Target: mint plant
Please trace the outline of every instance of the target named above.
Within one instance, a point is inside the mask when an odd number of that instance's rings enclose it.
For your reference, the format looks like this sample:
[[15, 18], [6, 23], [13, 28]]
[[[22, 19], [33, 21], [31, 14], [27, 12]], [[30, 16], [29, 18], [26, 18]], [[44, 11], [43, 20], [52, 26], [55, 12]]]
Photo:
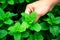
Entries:
[[34, 22], [35, 18], [36, 20], [37, 14], [36, 12], [31, 12], [33, 13], [28, 14], [24, 12], [26, 4], [36, 1], [37, 0], [0, 0], [0, 40], [60, 40], [60, 4], [57, 4], [53, 10], [49, 12], [44, 16], [40, 18], [38, 22]]

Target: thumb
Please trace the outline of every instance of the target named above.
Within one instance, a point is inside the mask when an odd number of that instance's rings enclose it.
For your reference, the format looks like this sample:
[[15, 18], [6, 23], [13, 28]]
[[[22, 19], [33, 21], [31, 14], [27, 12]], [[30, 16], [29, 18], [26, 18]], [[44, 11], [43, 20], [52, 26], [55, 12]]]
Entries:
[[29, 14], [31, 12], [29, 8], [26, 8], [25, 13]]
[[25, 13], [30, 14], [32, 11], [33, 13], [33, 7], [29, 4], [26, 6]]

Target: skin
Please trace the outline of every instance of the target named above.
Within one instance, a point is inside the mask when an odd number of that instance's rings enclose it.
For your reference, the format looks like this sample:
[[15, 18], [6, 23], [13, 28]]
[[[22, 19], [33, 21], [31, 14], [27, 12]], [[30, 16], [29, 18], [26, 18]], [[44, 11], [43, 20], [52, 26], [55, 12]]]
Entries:
[[37, 22], [38, 21], [40, 17], [45, 16], [43, 15], [47, 14], [47, 12], [51, 11], [56, 4], [59, 3], [60, 0], [39, 0], [37, 1], [27, 5], [26, 8], [25, 13], [29, 14], [34, 11], [37, 12], [38, 16], [36, 18], [35, 22]]

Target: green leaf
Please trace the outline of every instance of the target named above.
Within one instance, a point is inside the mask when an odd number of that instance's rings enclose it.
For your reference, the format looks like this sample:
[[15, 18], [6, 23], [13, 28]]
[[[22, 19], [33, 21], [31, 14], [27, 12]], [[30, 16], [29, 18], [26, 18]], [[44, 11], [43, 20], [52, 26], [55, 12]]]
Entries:
[[37, 32], [39, 33], [35, 33], [34, 36], [34, 40], [44, 40], [44, 39], [41, 33]]
[[3, 25], [3, 21], [0, 20], [0, 27], [4, 26]]
[[3, 18], [4, 14], [4, 12], [0, 7], [0, 20], [4, 20], [4, 16]]
[[19, 14], [10, 13], [10, 17], [17, 16]]
[[49, 28], [45, 22], [41, 22], [43, 23], [40, 23], [41, 29], [42, 30], [48, 30]]
[[0, 24], [0, 27], [4, 26], [2, 25], [4, 24]]
[[50, 19], [48, 18], [43, 20], [48, 22], [47, 23], [52, 25], [52, 23]]
[[[37, 17], [37, 13], [36, 12], [32, 12], [30, 15], [25, 13], [21, 13], [22, 16], [22, 20], [28, 23], [28, 24], [32, 24], [36, 18]], [[33, 17], [33, 15], [34, 15], [34, 16]]]
[[23, 32], [26, 31], [27, 28], [29, 28], [29, 24], [28, 24], [25, 22], [23, 22], [19, 28], [19, 32]]
[[21, 33], [17, 33], [15, 34], [14, 35], [14, 40], [21, 40]]
[[5, 15], [8, 17], [6, 18], [10, 18], [14, 16], [17, 16], [17, 14], [12, 13], [8, 11], [8, 13], [7, 11]]
[[41, 33], [38, 32], [38, 33], [31, 34], [28, 39], [29, 40], [44, 40], [43, 35], [42, 37]]
[[26, 0], [19, 0], [20, 3], [22, 3]]
[[0, 39], [1, 40], [6, 40], [6, 37], [4, 37]]
[[5, 9], [8, 5], [6, 1], [5, 3], [3, 3], [0, 7], [3, 9]]
[[56, 39], [56, 40], [60, 40], [60, 35], [58, 35]]
[[6, 20], [10, 18], [10, 12], [5, 12], [7, 13], [2, 14], [4, 13], [1, 14], [0, 19], [1, 20], [5, 21]]
[[34, 40], [33, 37], [32, 33], [27, 40]]
[[51, 13], [49, 13], [47, 14], [49, 18], [48, 18], [47, 22], [50, 24], [55, 24], [56, 23], [55, 20], [55, 16]]
[[58, 36], [59, 32], [59, 26], [50, 26], [50, 31], [53, 35], [54, 36]]
[[60, 17], [56, 17], [56, 24], [60, 24]]
[[26, 0], [27, 3], [31, 2], [29, 1], [31, 0]]
[[30, 30], [34, 30], [34, 31], [38, 32], [42, 29], [41, 28], [40, 24], [36, 23], [35, 23], [31, 25]]
[[9, 31], [14, 32], [19, 32], [20, 24], [19, 22], [16, 22], [15, 25], [12, 26], [8, 28]]
[[30, 33], [29, 31], [24, 31], [26, 32], [21, 33], [23, 38], [25, 38], [29, 37]]
[[15, 3], [19, 3], [19, 0], [14, 0]]
[[5, 15], [7, 19], [9, 19], [11, 14], [10, 12], [6, 12], [6, 14]]
[[13, 20], [9, 19], [7, 19], [4, 23], [9, 25], [13, 24]]
[[0, 17], [3, 13], [4, 14], [3, 8], [2, 10], [0, 7]]
[[8, 4], [13, 5], [14, 4], [14, 0], [8, 0]]
[[14, 32], [10, 31], [7, 33], [12, 36], [14, 35]]
[[5, 3], [7, 1], [5, 0], [0, 0], [0, 3]]
[[7, 35], [7, 31], [5, 30], [0, 30], [0, 38], [2, 38], [6, 36]]

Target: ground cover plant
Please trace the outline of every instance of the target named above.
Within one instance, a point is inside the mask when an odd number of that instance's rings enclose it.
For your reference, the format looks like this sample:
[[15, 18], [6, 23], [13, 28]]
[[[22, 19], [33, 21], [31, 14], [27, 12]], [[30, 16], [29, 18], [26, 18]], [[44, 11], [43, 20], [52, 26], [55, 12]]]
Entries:
[[[0, 40], [60, 40], [60, 4], [57, 4], [52, 11], [48, 12], [45, 16], [41, 17], [38, 22], [34, 22], [35, 18], [36, 20], [37, 13], [35, 12], [33, 12], [29, 15], [24, 12], [26, 5], [32, 2], [37, 1], [35, 0], [0, 0]], [[36, 16], [33, 16], [34, 15]]]

